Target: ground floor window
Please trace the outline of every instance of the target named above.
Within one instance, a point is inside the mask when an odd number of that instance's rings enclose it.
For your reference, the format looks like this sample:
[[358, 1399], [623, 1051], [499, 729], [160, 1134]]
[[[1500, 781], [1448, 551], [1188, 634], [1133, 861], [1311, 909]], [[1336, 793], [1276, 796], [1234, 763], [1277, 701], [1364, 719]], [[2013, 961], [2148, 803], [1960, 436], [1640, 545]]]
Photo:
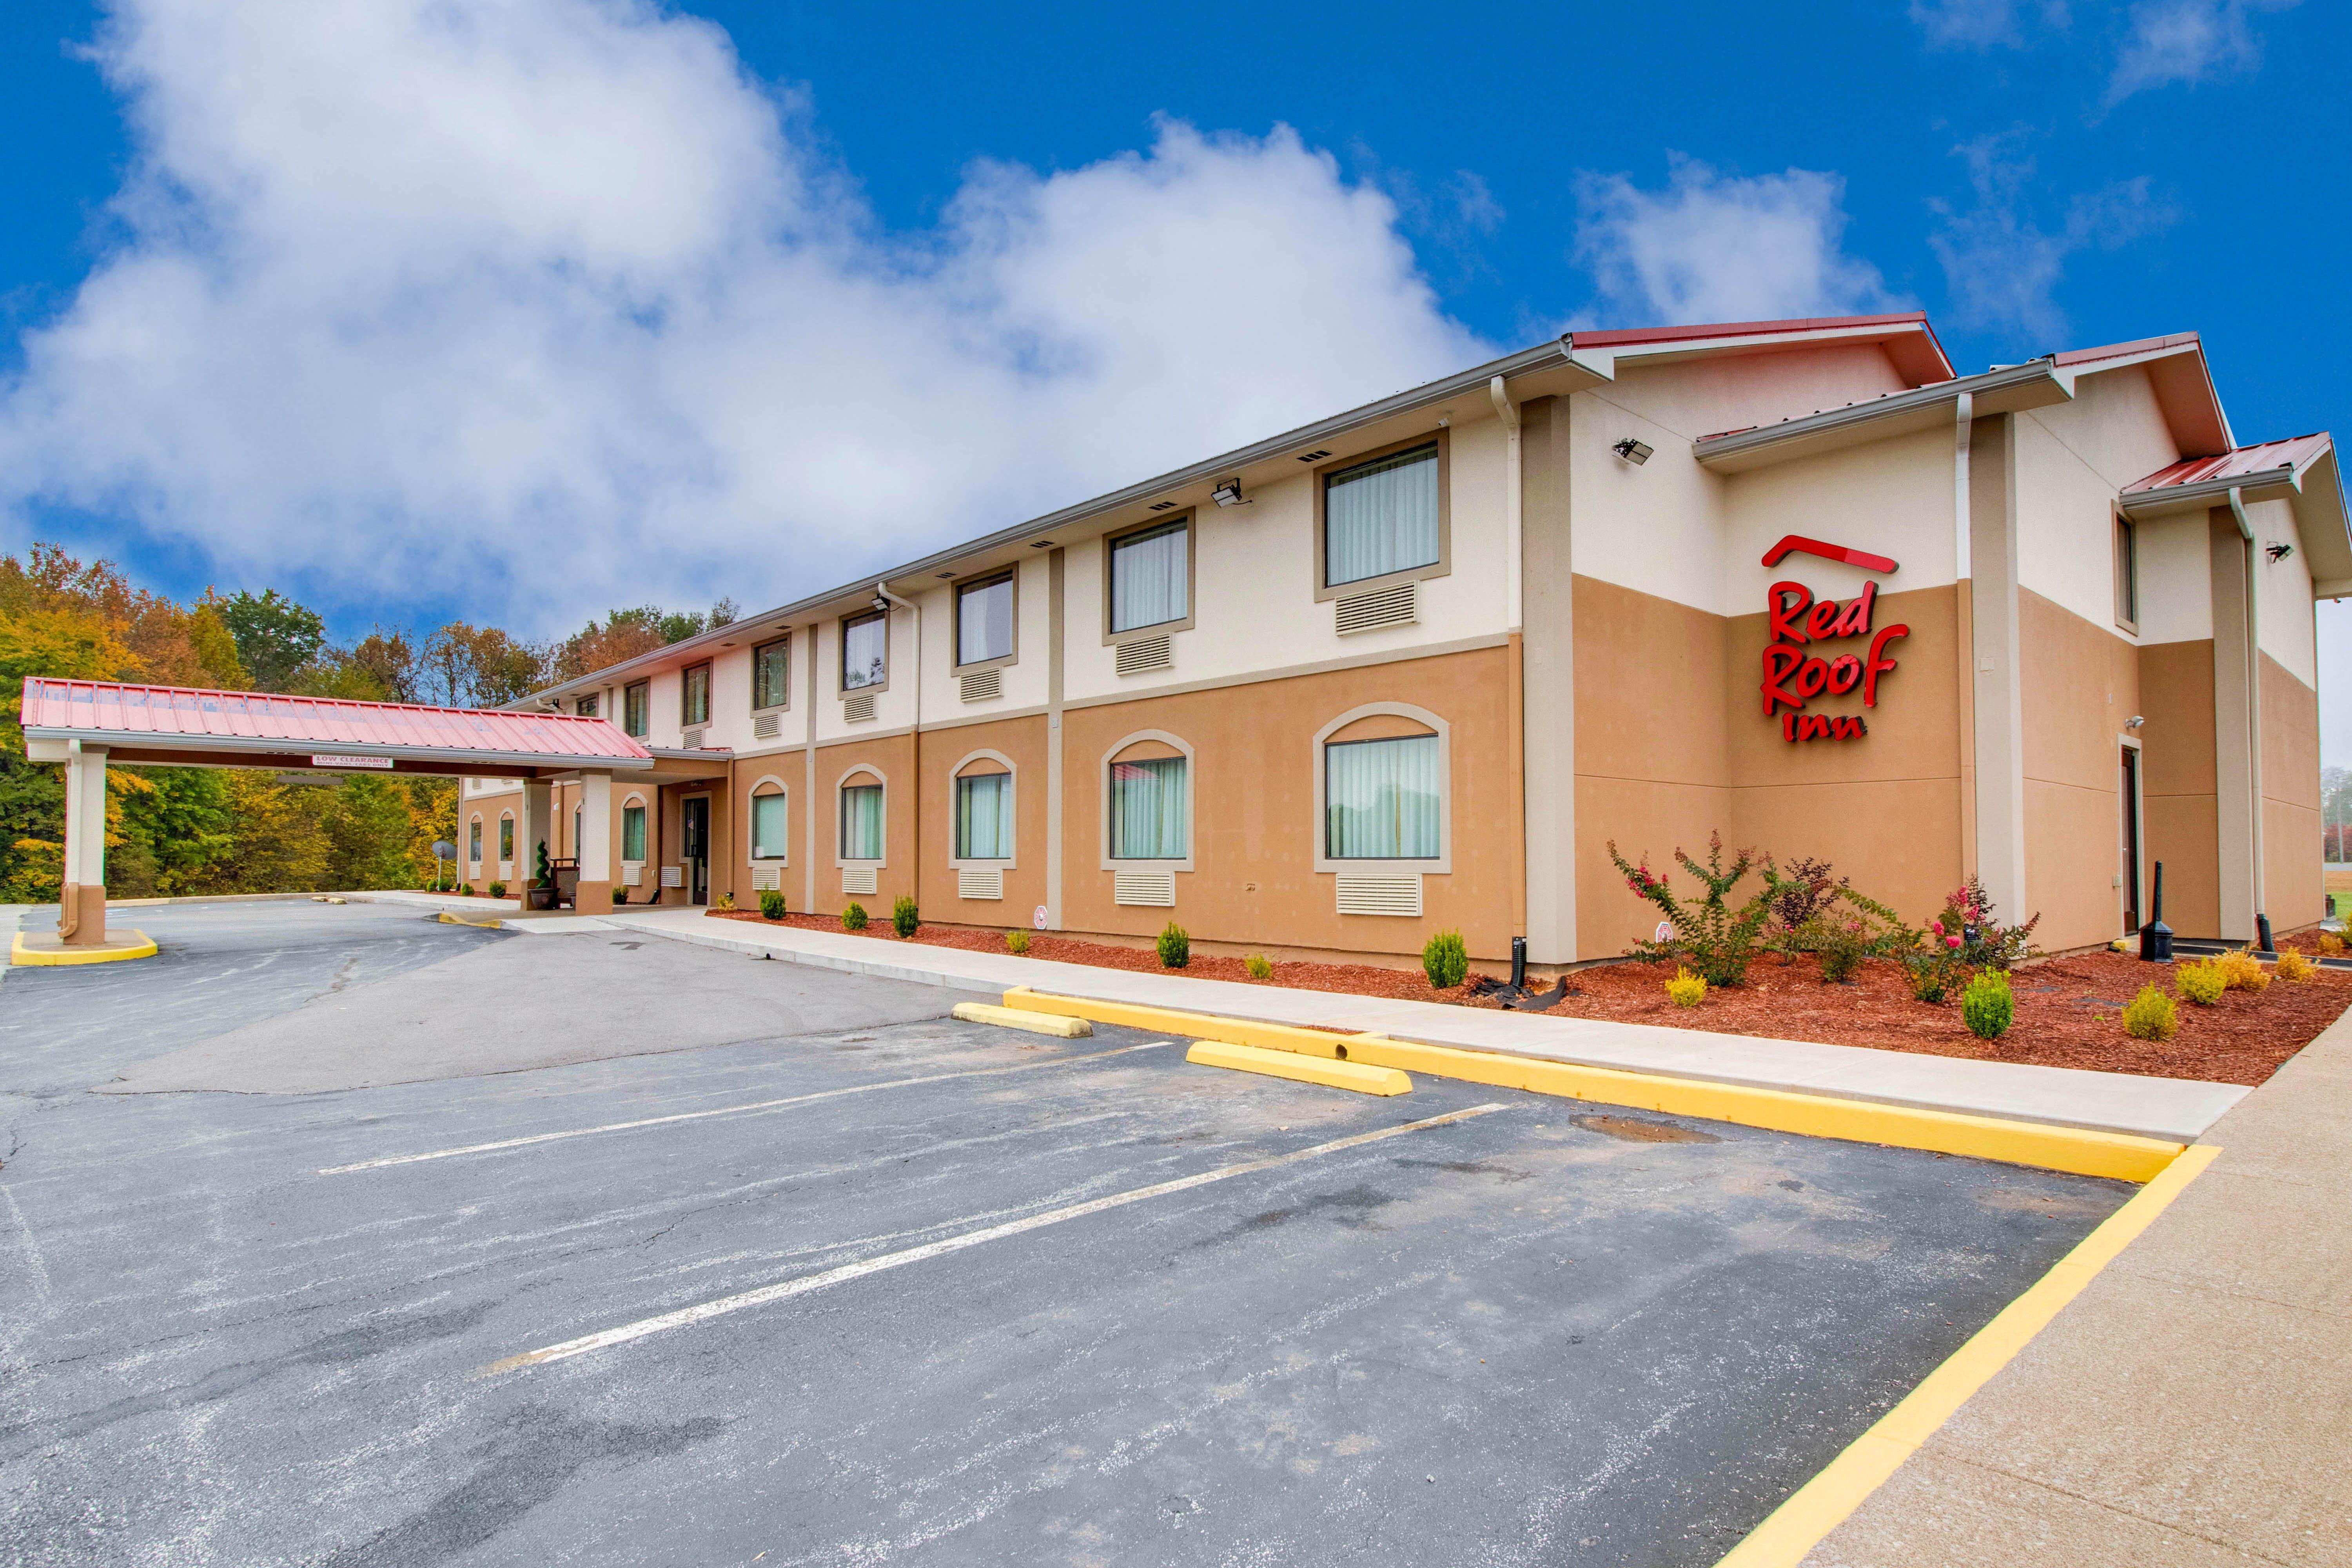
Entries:
[[1187, 758], [1179, 756], [1112, 763], [1110, 770], [1110, 857], [1115, 859], [1181, 859], [1187, 856], [1189, 840]]
[[847, 860], [879, 860], [883, 858], [884, 832], [884, 790], [880, 784], [849, 784], [841, 789], [841, 858]]
[[1327, 858], [1333, 859], [1436, 859], [1441, 854], [1440, 739], [1433, 734], [1332, 743], [1326, 746]]
[[478, 817], [470, 821], [468, 838], [469, 852], [468, 858], [471, 863], [478, 865], [482, 858], [482, 821]]
[[510, 816], [502, 816], [499, 825], [499, 858], [501, 861], [511, 861], [514, 857], [514, 819]]
[[633, 805], [625, 807], [623, 814], [623, 860], [643, 863], [646, 858], [646, 813], [644, 805]]
[[1010, 859], [1013, 853], [1012, 775], [1007, 772], [960, 777], [955, 780], [955, 816], [954, 857], [964, 859]]
[[782, 859], [787, 858], [787, 796], [781, 793], [754, 796], [751, 805], [752, 830], [752, 858], [757, 859]]

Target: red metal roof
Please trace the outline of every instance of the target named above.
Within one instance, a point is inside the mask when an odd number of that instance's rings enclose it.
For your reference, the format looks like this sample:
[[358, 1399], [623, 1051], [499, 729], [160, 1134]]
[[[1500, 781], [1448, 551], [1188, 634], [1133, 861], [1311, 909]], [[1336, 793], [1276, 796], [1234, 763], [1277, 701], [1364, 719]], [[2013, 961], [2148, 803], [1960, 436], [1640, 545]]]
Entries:
[[2055, 364], [2065, 365], [2126, 357], [2165, 350], [2202, 345], [2200, 334], [2193, 331], [2107, 345], [2058, 352], [2052, 356]]
[[24, 684], [22, 727], [27, 731], [50, 731], [139, 738], [211, 739], [248, 750], [255, 742], [283, 741], [293, 750], [317, 746], [387, 752], [466, 753], [488, 759], [611, 759], [650, 763], [652, 753], [605, 720], [551, 713], [457, 709], [286, 695], [28, 678]]
[[1574, 345], [1598, 347], [1779, 333], [1790, 333], [1891, 325], [1925, 325], [1927, 318], [1924, 310], [1879, 315], [1800, 319], [1593, 331], [1576, 330], [1570, 335]]
[[2170, 465], [2124, 488], [2126, 495], [2227, 479], [2273, 476], [2281, 468], [2298, 471], [2331, 449], [2332, 438], [2326, 432], [2320, 432], [2234, 449], [2216, 457], [2191, 458]]

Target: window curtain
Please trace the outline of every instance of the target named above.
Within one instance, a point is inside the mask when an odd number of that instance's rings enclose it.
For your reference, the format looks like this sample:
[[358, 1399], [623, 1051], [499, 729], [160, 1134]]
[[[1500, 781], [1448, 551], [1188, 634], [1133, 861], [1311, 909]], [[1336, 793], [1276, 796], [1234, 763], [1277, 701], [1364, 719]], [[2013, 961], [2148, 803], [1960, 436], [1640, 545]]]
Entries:
[[786, 858], [788, 842], [787, 797], [782, 794], [754, 796], [752, 803], [752, 855], [755, 859]]
[[1013, 837], [1012, 780], [1009, 773], [958, 778], [956, 782], [956, 858], [969, 859], [1009, 859], [1013, 856]]
[[884, 821], [883, 813], [884, 789], [878, 785], [849, 785], [842, 790], [841, 857], [849, 860], [880, 860], [883, 857]]
[[1437, 447], [1433, 444], [1349, 469], [1326, 479], [1326, 584], [1339, 585], [1436, 563], [1440, 555], [1439, 505]]
[[625, 807], [623, 814], [623, 843], [622, 858], [641, 863], [646, 860], [646, 814], [644, 805]]
[[887, 676], [887, 618], [878, 614], [851, 624], [845, 630], [843, 685], [845, 691], [883, 683]]
[[572, 856], [576, 860], [581, 855], [584, 840], [583, 830], [583, 808], [575, 806], [572, 847]]
[[709, 688], [710, 669], [706, 666], [688, 669], [685, 674], [683, 698], [683, 723], [688, 727], [708, 723], [709, 714]]
[[785, 705], [789, 688], [789, 641], [779, 641], [763, 646], [755, 654], [754, 708], [765, 708]]
[[1186, 791], [1188, 759], [1179, 757], [1113, 763], [1111, 770], [1111, 858], [1124, 859], [1181, 859], [1187, 853], [1188, 831]]
[[641, 738], [647, 734], [649, 720], [649, 689], [642, 684], [625, 689], [625, 720], [626, 731], [630, 736]]
[[469, 861], [478, 864], [482, 858], [482, 826], [479, 820], [476, 819], [469, 824]]
[[1333, 744], [1326, 747], [1327, 855], [1333, 859], [1365, 858], [1432, 859], [1440, 855], [1439, 738], [1430, 735]]
[[514, 857], [514, 844], [515, 826], [512, 817], [501, 818], [499, 826], [499, 858], [503, 861], [511, 861]]
[[1112, 632], [1117, 632], [1181, 620], [1188, 616], [1188, 525], [1180, 523], [1118, 540], [1112, 548]]
[[958, 621], [958, 664], [970, 664], [1007, 657], [1013, 652], [1013, 583], [1008, 578], [961, 591]]

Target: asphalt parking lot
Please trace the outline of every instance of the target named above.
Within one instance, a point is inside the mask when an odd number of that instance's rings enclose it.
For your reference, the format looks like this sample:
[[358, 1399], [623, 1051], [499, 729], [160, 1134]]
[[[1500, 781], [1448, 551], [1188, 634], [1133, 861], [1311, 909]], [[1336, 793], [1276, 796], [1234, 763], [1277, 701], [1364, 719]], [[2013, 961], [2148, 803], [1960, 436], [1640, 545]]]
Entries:
[[140, 910], [160, 958], [85, 970], [14, 970], [0, 984], [0, 1561], [45, 1563], [1710, 1563], [2129, 1194], [2125, 1184], [1589, 1107], [1433, 1079], [1389, 1100], [1185, 1065], [1182, 1044], [1121, 1030], [1051, 1041], [947, 1019], [955, 994], [604, 932], [521, 937], [444, 926], [394, 907], [259, 904]]

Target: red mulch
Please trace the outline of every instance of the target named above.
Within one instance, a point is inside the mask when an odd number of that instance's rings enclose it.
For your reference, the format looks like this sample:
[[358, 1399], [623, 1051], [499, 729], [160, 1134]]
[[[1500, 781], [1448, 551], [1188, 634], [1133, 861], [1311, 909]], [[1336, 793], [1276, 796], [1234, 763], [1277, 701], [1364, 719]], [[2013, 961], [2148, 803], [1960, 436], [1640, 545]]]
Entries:
[[[2179, 1003], [2180, 1031], [2168, 1042], [2135, 1041], [2122, 1031], [2120, 1010], [2153, 977], [2169, 992], [2168, 970], [2105, 952], [2034, 962], [2015, 972], [2015, 1023], [1997, 1042], [1977, 1040], [1963, 1025], [1957, 999], [1933, 1005], [1912, 999], [1899, 965], [1870, 960], [1853, 984], [1824, 984], [1814, 959], [1760, 959], [1739, 988], [1717, 988], [1696, 1009], [1677, 1009], [1662, 991], [1667, 969], [1632, 962], [1576, 971], [1568, 979], [1576, 991], [1548, 1014], [1995, 1060], [2258, 1086], [2352, 1004], [2352, 972], [2322, 969], [2302, 984], [2275, 980], [2260, 994], [2231, 990], [2210, 1008]], [[1438, 991], [1418, 972], [1363, 964], [1276, 962], [1270, 984], [1307, 990], [1491, 1007], [1499, 1005], [1464, 987]], [[1033, 931], [1028, 957], [1142, 972], [1162, 969], [1153, 951]], [[1002, 931], [924, 925], [910, 941], [919, 943], [1002, 953]], [[1249, 983], [1239, 958], [1194, 953], [1183, 975]], [[754, 911], [712, 911], [715, 917], [840, 932], [835, 917], [794, 915], [769, 923]], [[898, 941], [884, 919], [859, 935]]]

